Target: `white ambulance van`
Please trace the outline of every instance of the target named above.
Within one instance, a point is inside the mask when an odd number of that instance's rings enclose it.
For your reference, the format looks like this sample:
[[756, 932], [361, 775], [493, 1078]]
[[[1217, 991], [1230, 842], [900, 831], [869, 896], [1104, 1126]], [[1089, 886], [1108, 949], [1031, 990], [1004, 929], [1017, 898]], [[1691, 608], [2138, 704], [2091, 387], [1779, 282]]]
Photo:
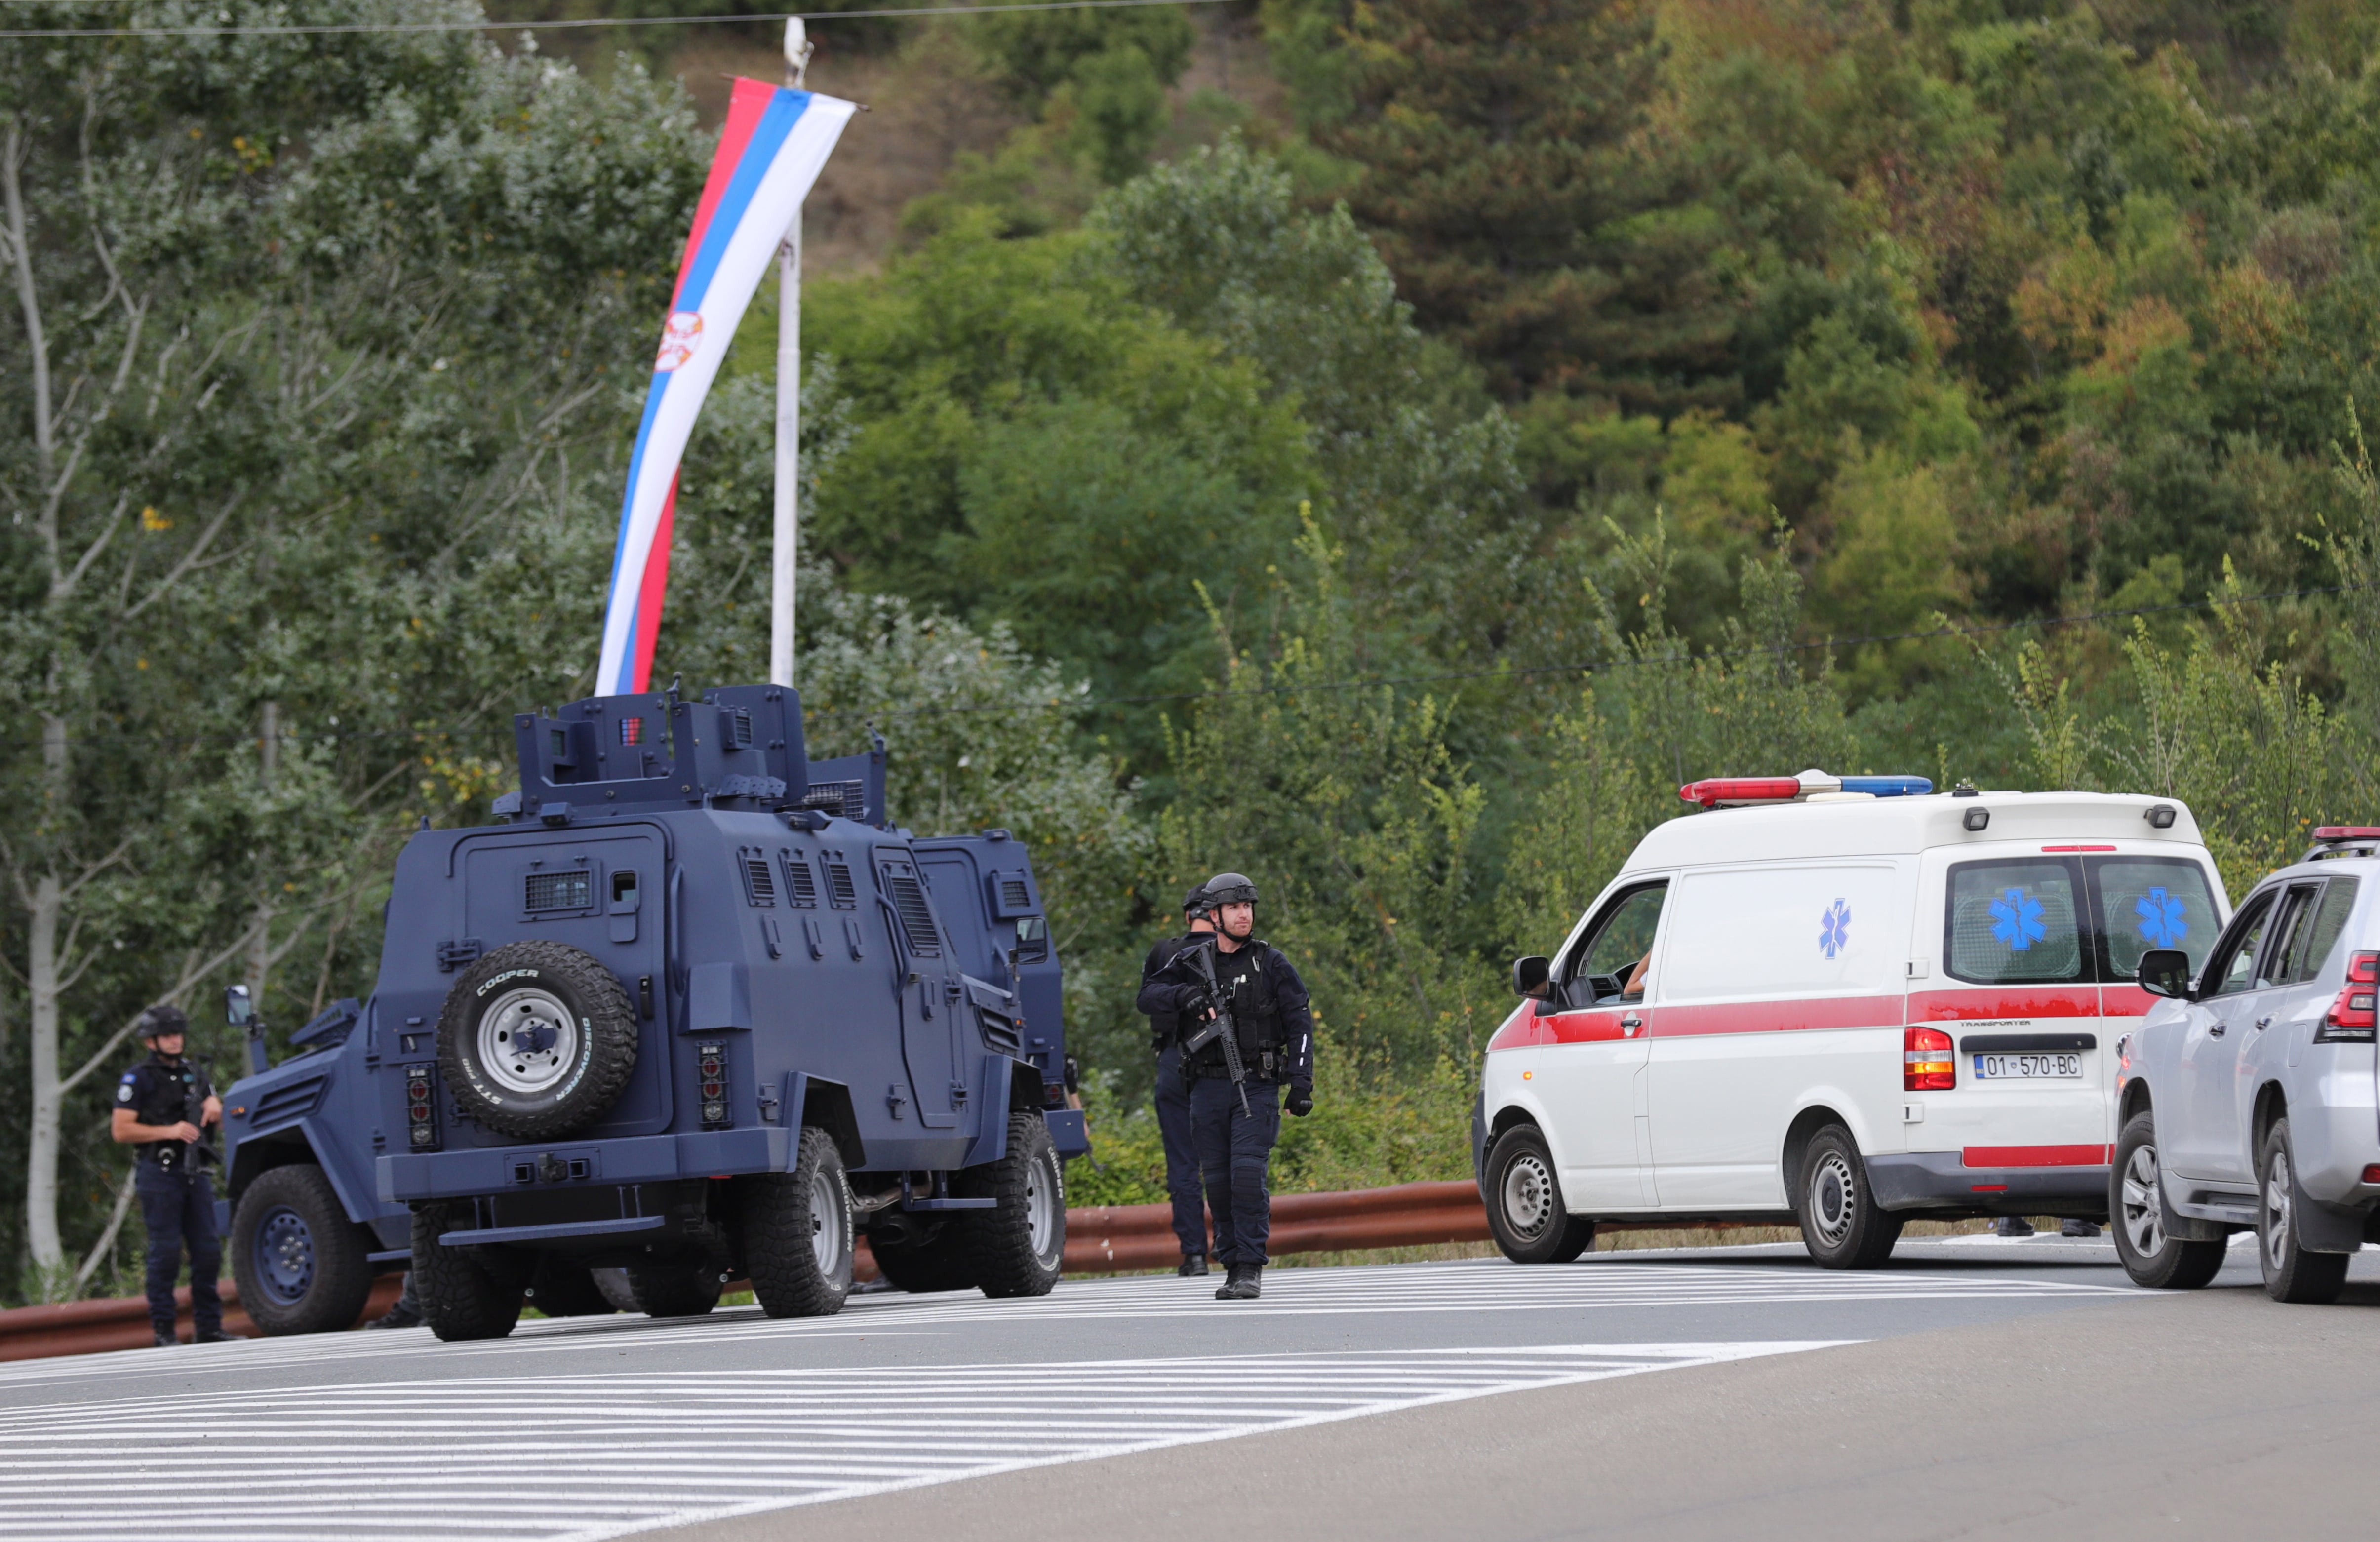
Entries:
[[1516, 960], [1513, 985], [1524, 1000], [1489, 1042], [1474, 1129], [1475, 1164], [1497, 1243], [1516, 1262], [1568, 1261], [1588, 1248], [1597, 1220], [1734, 1219], [1800, 1225], [1812, 1257], [1827, 1268], [1874, 1268], [1887, 1259], [1907, 1219], [2014, 1214], [2105, 1219], [2114, 1128], [2115, 1041], [2149, 1009], [2133, 976], [2143, 950], [2179, 948], [2199, 967], [2229, 907], [2190, 810], [2173, 799], [2074, 793], [1935, 795], [1923, 778], [1825, 775], [1694, 783], [1680, 792], [1702, 810], [1654, 829], [1553, 954]]

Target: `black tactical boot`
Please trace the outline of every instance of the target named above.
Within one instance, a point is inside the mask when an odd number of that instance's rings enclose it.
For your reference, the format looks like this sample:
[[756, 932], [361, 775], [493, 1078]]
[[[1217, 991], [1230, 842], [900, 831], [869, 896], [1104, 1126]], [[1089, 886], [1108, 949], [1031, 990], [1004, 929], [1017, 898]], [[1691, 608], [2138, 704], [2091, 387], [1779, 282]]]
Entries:
[[2098, 1224], [2087, 1220], [2069, 1218], [2061, 1224], [2060, 1236], [2070, 1238], [2092, 1238], [2102, 1235], [2102, 1229]]
[[241, 1341], [245, 1336], [232, 1333], [219, 1327], [195, 1331], [193, 1342], [202, 1343], [235, 1342]]
[[401, 1299], [387, 1314], [362, 1325], [366, 1330], [404, 1329], [420, 1326], [425, 1320], [422, 1315], [407, 1307]]
[[1181, 1277], [1205, 1277], [1210, 1274], [1208, 1257], [1204, 1253], [1185, 1253], [1177, 1269], [1177, 1275]]
[[2024, 1237], [2035, 1235], [2035, 1229], [2026, 1218], [2020, 1216], [2001, 1216], [1994, 1226], [1994, 1234], [2003, 1237]]
[[164, 1332], [153, 1332], [153, 1347], [177, 1347], [178, 1341], [174, 1334]]
[[1260, 1265], [1232, 1263], [1228, 1266], [1226, 1283], [1215, 1292], [1218, 1300], [1249, 1300], [1260, 1297]]

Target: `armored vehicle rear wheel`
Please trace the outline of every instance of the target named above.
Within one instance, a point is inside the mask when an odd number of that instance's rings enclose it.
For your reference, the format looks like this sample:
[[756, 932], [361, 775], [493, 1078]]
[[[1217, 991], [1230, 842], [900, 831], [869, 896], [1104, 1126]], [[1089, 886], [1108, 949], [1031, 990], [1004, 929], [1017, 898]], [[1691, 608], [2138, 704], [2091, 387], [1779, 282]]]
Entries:
[[363, 1229], [351, 1222], [322, 1169], [308, 1162], [270, 1169], [247, 1186], [232, 1220], [230, 1255], [241, 1305], [265, 1335], [280, 1335], [335, 1331], [353, 1327], [361, 1316], [373, 1279]]
[[522, 941], [497, 948], [471, 966], [448, 992], [439, 1023], [439, 1064], [447, 1087], [467, 1118], [502, 1134], [522, 1139], [552, 1139], [579, 1132], [609, 1111], [628, 1084], [638, 1056], [638, 1023], [628, 994], [612, 972], [583, 950], [552, 941]]
[[548, 1318], [612, 1314], [619, 1310], [599, 1287], [590, 1269], [570, 1264], [552, 1255], [542, 1257], [533, 1273], [527, 1292], [528, 1304]]
[[470, 1225], [470, 1210], [431, 1203], [413, 1212], [411, 1267], [417, 1293], [426, 1321], [443, 1342], [504, 1338], [514, 1330], [523, 1305], [522, 1281], [516, 1277], [508, 1260], [473, 1249], [443, 1245], [439, 1239], [444, 1232]]
[[625, 1271], [631, 1291], [641, 1311], [652, 1317], [677, 1317], [707, 1315], [716, 1306], [722, 1290], [718, 1269], [707, 1264], [674, 1264], [627, 1268]]
[[872, 1254], [884, 1279], [895, 1288], [910, 1293], [931, 1293], [968, 1288], [975, 1283], [960, 1253], [954, 1232], [947, 1229], [929, 1241], [900, 1241], [888, 1234], [870, 1233], [869, 1240]]
[[953, 1194], [968, 1197], [992, 1197], [997, 1203], [992, 1209], [957, 1212], [952, 1229], [959, 1265], [971, 1282], [993, 1298], [1048, 1294], [1061, 1276], [1065, 1236], [1065, 1202], [1062, 1167], [1043, 1117], [1029, 1110], [1011, 1113], [1006, 1150], [999, 1160], [965, 1170], [953, 1177]]
[[792, 1172], [751, 1174], [735, 1179], [747, 1267], [756, 1299], [770, 1317], [830, 1315], [841, 1310], [852, 1286], [854, 1241], [852, 1198], [840, 1151], [827, 1131], [810, 1125], [802, 1130], [795, 1165]]

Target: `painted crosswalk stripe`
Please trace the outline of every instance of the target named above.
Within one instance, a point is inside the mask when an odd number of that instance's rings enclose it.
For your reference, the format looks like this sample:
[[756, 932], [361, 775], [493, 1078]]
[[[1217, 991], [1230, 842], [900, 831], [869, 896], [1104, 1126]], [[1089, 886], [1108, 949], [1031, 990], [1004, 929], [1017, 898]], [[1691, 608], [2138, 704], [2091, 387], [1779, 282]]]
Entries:
[[[505, 1376], [79, 1402], [0, 1413], [0, 1536], [65, 1542], [168, 1532], [181, 1542], [421, 1537], [577, 1542], [1044, 1465], [1280, 1430], [1446, 1402], [1829, 1347], [1843, 1341], [1747, 1341], [1134, 1359], [1038, 1364]], [[201, 1507], [168, 1498], [196, 1489], [207, 1495]]]

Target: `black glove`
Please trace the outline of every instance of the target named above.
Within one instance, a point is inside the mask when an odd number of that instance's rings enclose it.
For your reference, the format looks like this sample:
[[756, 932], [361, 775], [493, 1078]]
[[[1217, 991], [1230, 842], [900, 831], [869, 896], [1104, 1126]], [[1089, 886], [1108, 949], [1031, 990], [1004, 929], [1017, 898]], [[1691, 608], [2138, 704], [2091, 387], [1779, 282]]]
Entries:
[[1288, 1094], [1285, 1102], [1286, 1111], [1293, 1116], [1303, 1118], [1312, 1111], [1315, 1102], [1311, 1088], [1293, 1086]]

